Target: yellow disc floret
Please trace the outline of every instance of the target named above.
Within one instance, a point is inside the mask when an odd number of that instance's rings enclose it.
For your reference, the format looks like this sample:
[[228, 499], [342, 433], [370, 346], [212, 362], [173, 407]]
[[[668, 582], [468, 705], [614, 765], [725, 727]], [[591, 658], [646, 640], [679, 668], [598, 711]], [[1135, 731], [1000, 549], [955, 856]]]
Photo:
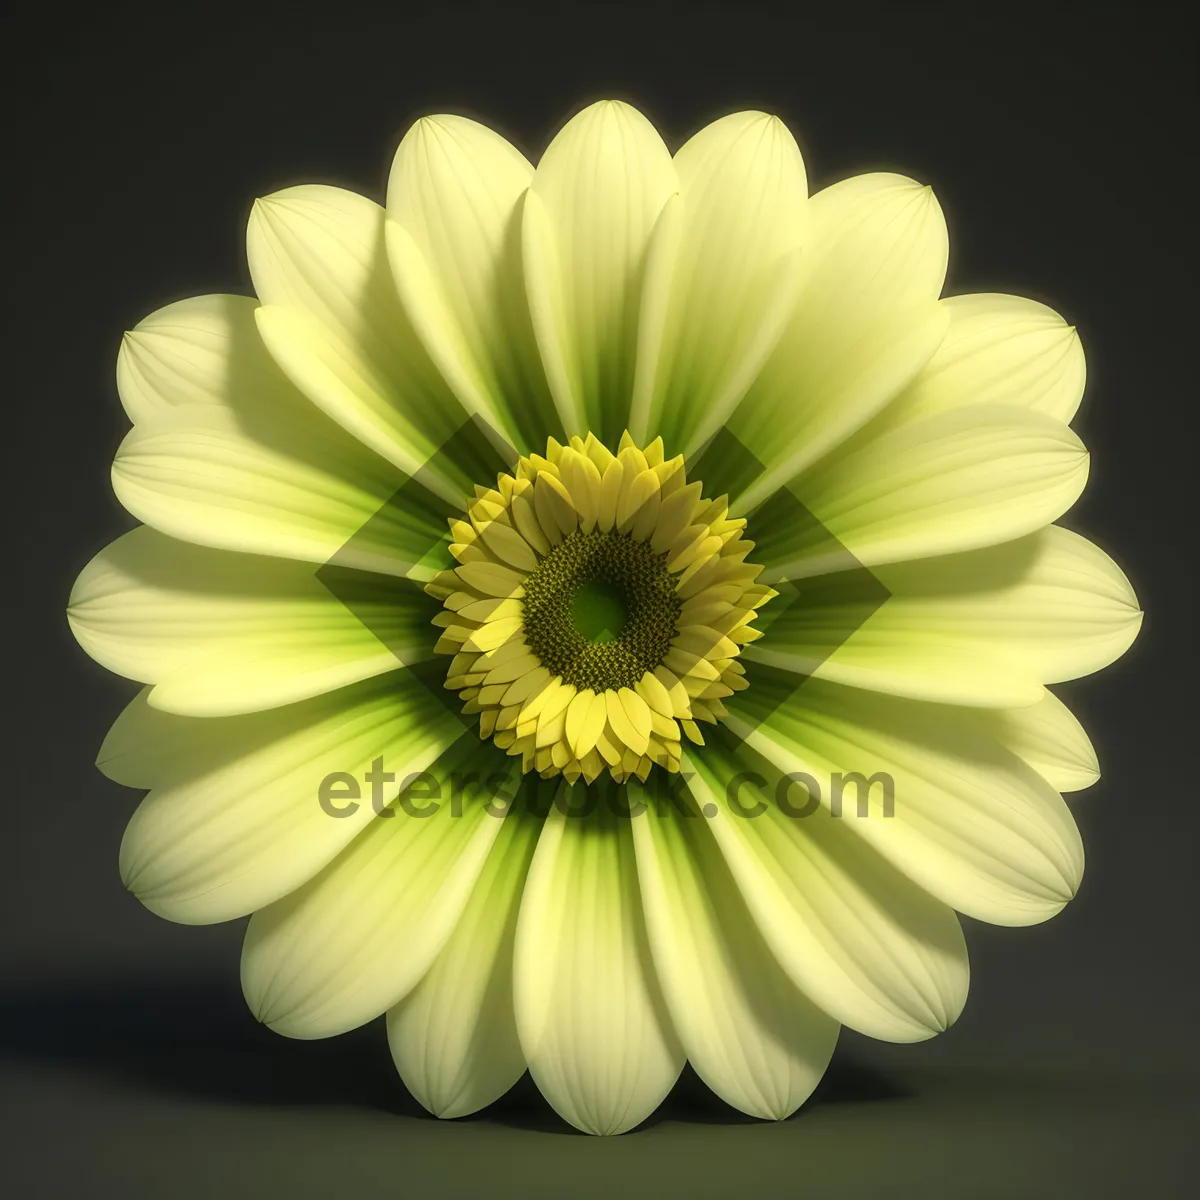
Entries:
[[606, 769], [618, 783], [633, 775], [645, 781], [653, 764], [678, 771], [683, 736], [702, 744], [698, 721], [716, 722], [726, 713], [721, 698], [747, 686], [739, 650], [760, 635], [751, 625], [757, 609], [777, 593], [755, 581], [761, 568], [745, 561], [754, 544], [742, 536], [746, 520], [728, 517], [727, 498], [704, 499], [700, 482], [688, 483], [682, 456], [666, 461], [661, 438], [641, 450], [626, 433], [615, 455], [591, 434], [562, 445], [550, 438], [545, 456], [530, 454], [491, 488], [477, 487], [466, 518], [450, 521], [456, 567], [440, 573], [426, 589], [445, 603], [435, 621], [443, 630], [436, 649], [453, 656], [445, 686], [460, 691], [464, 713], [480, 715], [480, 735], [522, 759], [523, 770], [591, 782]]

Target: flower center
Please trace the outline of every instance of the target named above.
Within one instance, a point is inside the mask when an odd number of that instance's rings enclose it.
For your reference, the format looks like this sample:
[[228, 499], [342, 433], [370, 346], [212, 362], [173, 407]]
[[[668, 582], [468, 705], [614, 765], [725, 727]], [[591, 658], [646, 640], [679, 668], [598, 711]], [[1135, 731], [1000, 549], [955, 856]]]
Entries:
[[681, 607], [663, 554], [655, 554], [650, 545], [613, 530], [576, 530], [551, 550], [525, 580], [523, 602], [526, 639], [535, 656], [553, 674], [578, 689], [608, 690], [634, 687], [644, 674], [657, 668], [668, 653]]
[[[602, 643], [615, 641], [628, 622], [628, 597], [616, 586], [602, 579], [594, 579], [582, 583], [571, 601], [571, 619], [578, 633], [589, 642]], [[528, 590], [527, 586], [526, 606], [528, 611]]]
[[679, 770], [682, 736], [703, 743], [698, 721], [716, 722], [726, 714], [721, 699], [746, 686], [740, 649], [759, 635], [751, 626], [757, 609], [777, 593], [754, 581], [761, 569], [744, 561], [754, 544], [742, 538], [745, 520], [729, 517], [725, 497], [707, 501], [698, 482], [687, 483], [682, 457], [665, 460], [661, 439], [641, 449], [625, 434], [615, 454], [591, 435], [564, 446], [550, 438], [545, 455], [526, 456], [492, 488], [478, 487], [464, 519], [450, 521], [456, 567], [440, 573], [426, 589], [445, 604], [435, 621], [443, 630], [435, 649], [452, 656], [445, 687], [459, 691], [465, 714], [479, 714], [480, 735], [522, 759], [523, 770], [590, 782], [606, 769], [618, 783], [635, 774], [644, 781], [654, 765]]

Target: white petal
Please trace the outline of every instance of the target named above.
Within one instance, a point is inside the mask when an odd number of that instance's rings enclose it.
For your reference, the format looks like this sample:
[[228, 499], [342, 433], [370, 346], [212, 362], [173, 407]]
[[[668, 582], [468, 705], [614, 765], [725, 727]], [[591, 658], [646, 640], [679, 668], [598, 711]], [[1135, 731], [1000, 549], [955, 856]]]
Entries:
[[[410, 475], [421, 469], [469, 416], [447, 387], [410, 325], [396, 294], [385, 246], [385, 213], [379, 205], [355, 193], [327, 186], [303, 185], [278, 192], [256, 201], [247, 232], [247, 255], [255, 289], [264, 307], [257, 312], [258, 326], [270, 352], [292, 381], [317, 405], [376, 452]], [[472, 482], [459, 477], [454, 464], [440, 460], [428, 469], [463, 488]]]
[[540, 363], [525, 298], [520, 242], [521, 201], [533, 175], [532, 165], [500, 135], [473, 120], [453, 115], [436, 115], [415, 122], [401, 142], [389, 177], [387, 245], [397, 290], [408, 315], [431, 356], [468, 411], [481, 411], [518, 446], [541, 446], [548, 434], [561, 432]]
[[927, 362], [943, 338], [950, 317], [937, 301], [946, 271], [948, 240], [944, 218], [931, 190], [900, 175], [877, 173], [854, 177], [817, 193], [810, 201], [811, 245], [804, 264], [801, 294], [781, 339], [726, 427], [745, 447], [753, 447], [768, 469], [759, 478], [736, 485], [714, 480], [714, 490], [736, 493], [747, 487], [739, 503], [749, 509], [846, 438], [893, 398]]
[[[129, 823], [121, 847], [122, 880], [147, 907], [168, 919], [193, 924], [229, 920], [274, 902], [314, 876], [375, 816], [373, 787], [363, 779], [375, 758], [400, 780], [428, 768], [461, 733], [461, 724], [445, 709], [430, 702], [429, 685], [404, 671], [287, 708], [244, 716], [200, 719], [163, 713], [148, 707], [144, 692], [123, 712], [106, 739], [97, 763], [105, 773], [128, 785], [151, 788]], [[380, 806], [394, 798], [399, 783], [379, 792]]]
[[881, 435], [844, 454], [835, 454], [791, 485], [792, 491], [815, 519], [756, 532], [759, 561], [768, 563], [776, 578], [815, 574], [844, 567], [846, 549], [867, 566], [991, 545], [1027, 534], [1050, 523], [1068, 509], [1082, 491], [1087, 475], [1088, 455], [1078, 438], [1066, 425], [1043, 414], [1012, 407], [976, 406], [935, 415]]
[[538, 824], [517, 810], [501, 822], [501, 830], [466, 907], [447, 944], [413, 992], [388, 1012], [387, 1027], [392, 1056], [407, 1088], [425, 1108], [441, 1117], [458, 1117], [474, 1112], [503, 1095], [524, 1073], [526, 1065], [517, 1034], [513, 1003], [513, 949], [520, 898], [536, 841]]
[[72, 589], [67, 615], [79, 643], [109, 670], [155, 685], [149, 703], [167, 711], [211, 716], [253, 711], [306, 698], [433, 656], [432, 601], [416, 586], [377, 576], [362, 575], [349, 608], [319, 580], [310, 564], [212, 550], [171, 539], [145, 526], [115, 541], [88, 564]]
[[[444, 510], [422, 506], [417, 496], [408, 497], [403, 505], [391, 503], [403, 480], [392, 467], [343, 436], [329, 437], [330, 430], [298, 424], [275, 426], [265, 441], [246, 431], [233, 413], [218, 405], [181, 405], [133, 428], [119, 447], [111, 474], [117, 498], [134, 516], [166, 534], [205, 546], [325, 563], [336, 555], [343, 566], [431, 578], [434, 569], [414, 570], [418, 562], [445, 541]], [[354, 544], [338, 554], [353, 536]]]
[[[391, 817], [378, 816], [317, 876], [286, 897], [255, 913], [247, 929], [242, 958], [242, 985], [248, 1003], [259, 1020], [287, 1036], [310, 1039], [328, 1036], [361, 1026], [401, 1000], [426, 973], [452, 933], [486, 861], [502, 820], [479, 803], [460, 804], [461, 816], [454, 809], [455, 774], [442, 759], [430, 786], [438, 795], [411, 800], [412, 812], [394, 809]], [[507, 767], [491, 744], [481, 745], [472, 738], [474, 753], [464, 763], [482, 777]]]
[[953, 910], [915, 886], [862, 839], [845, 830], [822, 806], [804, 820], [789, 818], [772, 802], [752, 817], [737, 815], [736, 803], [755, 813], [750, 788], [730, 788], [731, 783], [748, 781], [732, 735], [718, 725], [699, 754], [685, 753], [684, 769], [691, 774], [689, 785], [701, 805], [717, 806], [709, 824], [764, 938], [791, 979], [815, 1004], [841, 1023], [883, 1041], [922, 1041], [946, 1029], [958, 1016], [965, 1001], [969, 974], [965, 943]]
[[1002, 294], [975, 294], [947, 298], [941, 303], [949, 318], [947, 334], [934, 355], [883, 417], [890, 425], [940, 411], [976, 404], [1024, 406], [1069, 423], [1083, 396], [1086, 374], [1084, 354], [1077, 332], [1050, 308], [1033, 300]]
[[[679, 187], [670, 154], [650, 122], [634, 108], [620, 101], [599, 101], [579, 113], [556, 135], [539, 163], [531, 188], [544, 213], [544, 239], [530, 247], [530, 265], [546, 276], [530, 292], [539, 318], [539, 333], [551, 362], [561, 363], [570, 396], [561, 403], [580, 415], [586, 428], [613, 445], [628, 424], [636, 351], [642, 277], [650, 235], [668, 197]], [[543, 297], [557, 307], [556, 320], [538, 310]]]
[[[1035, 924], [1057, 914], [1076, 892], [1083, 872], [1083, 848], [1074, 820], [1056, 790], [958, 708], [899, 700], [811, 680], [764, 716], [762, 686], [729, 698], [727, 726], [782, 773], [804, 772], [817, 782], [821, 803], [836, 815], [843, 838], [861, 838], [918, 885], [944, 903], [976, 919], [1004, 925]], [[798, 786], [790, 802], [799, 809], [808, 797]], [[806, 835], [815, 821], [806, 818], [791, 821]], [[766, 776], [777, 801], [781, 777]]]
[[807, 1099], [826, 1069], [837, 1038], [839, 1025], [809, 1002], [783, 972], [758, 933], [703, 819], [669, 811], [663, 816], [651, 803], [643, 816], [632, 821], [641, 889], [654, 961], [672, 1019], [691, 1064], [708, 1086], [737, 1109], [761, 1118], [783, 1119]]
[[1047, 691], [1038, 703], [1014, 709], [963, 711], [963, 719], [977, 723], [979, 728], [994, 737], [1034, 769], [1058, 792], [1072, 792], [1086, 789], [1099, 780], [1100, 770], [1096, 753], [1082, 725], [1059, 699]]
[[[375, 511], [403, 484], [405, 477], [326, 417], [286, 378], [264, 347], [254, 318], [259, 305], [252, 297], [202, 296], [174, 303], [148, 316], [125, 336], [118, 362], [118, 384], [126, 408], [139, 427], [119, 451], [113, 485], [147, 521], [194, 542], [287, 555], [302, 531], [304, 503], [296, 503], [294, 489], [322, 494], [351, 483], [367, 494], [365, 516]], [[444, 538], [445, 503], [432, 511], [387, 516], [383, 542], [389, 547], [407, 546], [413, 562]], [[220, 446], [232, 442], [242, 467], [260, 478], [223, 478]], [[307, 549], [298, 557], [324, 559], [358, 526], [347, 526], [322, 550]], [[229, 507], [245, 501], [260, 513], [258, 520], [229, 512]], [[414, 496], [405, 505], [413, 511], [421, 507]]]
[[589, 1133], [616, 1134], [635, 1126], [657, 1107], [677, 1078], [685, 1059], [668, 1022], [646, 943], [631, 835], [624, 822], [601, 811], [569, 820], [556, 805], [546, 819], [525, 890], [517, 930], [515, 978], [516, 1013], [521, 1044], [537, 1087], [565, 1120]]
[[285, 421], [309, 406], [269, 357], [258, 335], [254, 315], [259, 303], [254, 298], [231, 295], [206, 295], [175, 302], [149, 315], [124, 335], [117, 363], [117, 386], [123, 405], [133, 423], [146, 421], [179, 405], [215, 404], [236, 409], [244, 419], [269, 419], [273, 413]]
[[1108, 665], [1128, 649], [1140, 628], [1141, 614], [1129, 582], [1110, 558], [1084, 538], [1060, 527], [1050, 526], [1038, 533], [993, 547], [941, 557], [873, 567], [871, 572], [847, 572], [806, 580], [765, 607], [760, 625], [766, 636], [744, 649], [747, 659], [825, 679], [919, 699], [991, 707], [1032, 705], [1043, 698], [1042, 684], [1077, 677]]
[[745, 111], [717, 120], [691, 138], [674, 157], [681, 197], [679, 241], [670, 266], [670, 291], [659, 353], [640, 354], [630, 428], [634, 436], [647, 439], [661, 433], [668, 445], [691, 455], [718, 428], [744, 394], [782, 333], [800, 284], [799, 253], [806, 234], [807, 183], [803, 162], [793, 137], [777, 118]]

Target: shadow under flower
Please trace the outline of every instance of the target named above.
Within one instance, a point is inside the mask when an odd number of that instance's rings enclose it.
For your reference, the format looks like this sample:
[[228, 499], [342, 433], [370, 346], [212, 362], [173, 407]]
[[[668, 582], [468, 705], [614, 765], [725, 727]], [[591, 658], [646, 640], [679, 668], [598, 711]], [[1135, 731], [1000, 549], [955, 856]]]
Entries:
[[[0, 1061], [46, 1065], [124, 1085], [223, 1104], [285, 1108], [349, 1106], [429, 1121], [433, 1119], [407, 1092], [391, 1064], [381, 1020], [336, 1038], [307, 1042], [283, 1038], [258, 1025], [247, 1009], [235, 981], [218, 982], [208, 975], [178, 972], [154, 977], [77, 977], [10, 985], [0, 992]], [[818, 1105], [902, 1100], [913, 1092], [890, 1076], [839, 1051], [812, 1099], [788, 1120], [798, 1120]], [[687, 1067], [663, 1105], [638, 1128], [669, 1122], [716, 1125], [754, 1124], [754, 1119], [727, 1106]], [[462, 1121], [569, 1135], [577, 1133], [552, 1111], [527, 1073], [502, 1099]]]

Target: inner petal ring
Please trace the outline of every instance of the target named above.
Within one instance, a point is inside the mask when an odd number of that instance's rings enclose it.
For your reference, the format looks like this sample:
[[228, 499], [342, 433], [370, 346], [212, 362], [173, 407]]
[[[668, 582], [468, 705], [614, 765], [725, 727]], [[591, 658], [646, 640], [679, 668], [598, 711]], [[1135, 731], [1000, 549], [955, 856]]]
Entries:
[[653, 765], [679, 771], [682, 736], [703, 743], [698, 721], [716, 722], [726, 714], [721, 698], [747, 686], [740, 648], [758, 636], [752, 619], [775, 592], [755, 581], [762, 568], [745, 561], [754, 544], [743, 537], [745, 519], [729, 517], [726, 497], [706, 500], [698, 483], [688, 483], [682, 456], [666, 461], [660, 439], [640, 449], [626, 433], [615, 455], [591, 434], [563, 446], [550, 438], [545, 455], [522, 457], [513, 474], [500, 474], [494, 488], [479, 486], [465, 518], [450, 521], [455, 568], [440, 573], [426, 589], [443, 601], [437, 652], [454, 655], [444, 685], [460, 692], [464, 714], [478, 714], [480, 735], [522, 759], [522, 770], [591, 782], [606, 769], [618, 783], [634, 775], [645, 781]]

